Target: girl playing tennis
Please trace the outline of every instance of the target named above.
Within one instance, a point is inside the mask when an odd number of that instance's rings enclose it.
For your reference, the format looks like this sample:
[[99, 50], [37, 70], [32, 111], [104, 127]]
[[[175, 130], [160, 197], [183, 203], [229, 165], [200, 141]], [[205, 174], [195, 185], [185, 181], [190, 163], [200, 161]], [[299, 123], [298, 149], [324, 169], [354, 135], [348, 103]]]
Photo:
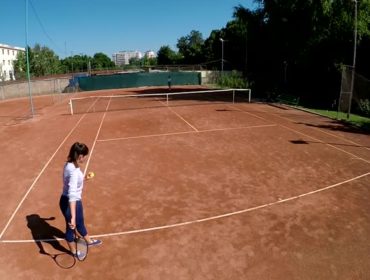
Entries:
[[102, 244], [102, 240], [93, 239], [89, 236], [85, 227], [84, 220], [83, 207], [81, 197], [84, 184], [84, 176], [80, 168], [80, 164], [82, 164], [89, 151], [88, 147], [85, 144], [76, 142], [71, 146], [67, 161], [64, 166], [63, 175], [63, 192], [60, 199], [60, 207], [66, 222], [66, 230], [65, 237], [72, 254], [76, 256], [77, 253], [74, 244], [74, 233], [77, 228], [77, 233], [84, 238], [89, 246], [94, 246]]

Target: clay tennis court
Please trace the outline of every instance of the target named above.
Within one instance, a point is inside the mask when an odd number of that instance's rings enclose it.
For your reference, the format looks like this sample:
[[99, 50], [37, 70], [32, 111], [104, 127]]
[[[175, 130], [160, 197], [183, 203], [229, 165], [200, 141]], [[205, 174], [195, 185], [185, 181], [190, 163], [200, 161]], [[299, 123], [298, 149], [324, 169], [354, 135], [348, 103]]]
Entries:
[[[287, 107], [259, 103], [203, 102], [191, 106], [181, 100], [174, 106], [149, 106], [144, 108], [69, 115], [68, 97], [59, 103], [52, 103], [48, 97], [35, 98], [37, 113], [34, 119], [26, 119], [23, 114], [29, 105], [27, 99], [0, 101], [1, 119], [1, 162], [0, 267], [0, 279], [138, 279], [370, 279], [370, 230], [370, 136], [323, 117]], [[76, 141], [85, 142], [90, 148], [90, 155], [84, 166], [86, 170], [95, 172], [95, 178], [86, 182], [83, 197], [87, 227], [91, 235], [104, 241], [101, 247], [91, 248], [85, 262], [77, 262], [69, 269], [63, 268], [53, 258], [54, 254], [63, 254], [68, 245], [63, 239], [64, 221], [58, 206], [62, 185], [62, 170], [69, 148]], [[118, 90], [90, 94], [119, 94]], [[87, 95], [79, 92], [76, 96]]]

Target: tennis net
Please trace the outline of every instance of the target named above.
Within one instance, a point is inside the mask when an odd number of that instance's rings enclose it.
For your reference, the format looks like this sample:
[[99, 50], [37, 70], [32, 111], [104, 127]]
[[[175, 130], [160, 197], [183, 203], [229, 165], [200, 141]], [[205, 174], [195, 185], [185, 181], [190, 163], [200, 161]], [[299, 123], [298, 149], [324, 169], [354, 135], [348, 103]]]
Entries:
[[182, 106], [199, 105], [221, 103], [250, 102], [251, 100], [251, 89], [223, 89], [221, 90], [209, 90], [199, 91], [158, 93], [142, 94], [127, 94], [107, 96], [94, 96], [71, 98], [69, 104], [71, 114], [82, 114], [87, 113], [126, 110], [141, 109], [149, 108]]

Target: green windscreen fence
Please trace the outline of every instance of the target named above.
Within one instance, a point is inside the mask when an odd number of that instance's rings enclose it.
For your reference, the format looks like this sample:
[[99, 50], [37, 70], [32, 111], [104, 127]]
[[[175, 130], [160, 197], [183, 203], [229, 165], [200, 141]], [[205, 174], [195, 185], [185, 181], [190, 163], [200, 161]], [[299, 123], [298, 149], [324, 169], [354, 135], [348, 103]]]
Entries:
[[87, 91], [107, 89], [127, 88], [147, 86], [167, 86], [169, 78], [170, 76], [171, 84], [172, 86], [179, 85], [201, 85], [201, 74], [198, 72], [157, 72], [155, 73], [127, 73], [111, 75], [94, 76], [86, 77], [79, 77], [78, 81], [80, 89]]

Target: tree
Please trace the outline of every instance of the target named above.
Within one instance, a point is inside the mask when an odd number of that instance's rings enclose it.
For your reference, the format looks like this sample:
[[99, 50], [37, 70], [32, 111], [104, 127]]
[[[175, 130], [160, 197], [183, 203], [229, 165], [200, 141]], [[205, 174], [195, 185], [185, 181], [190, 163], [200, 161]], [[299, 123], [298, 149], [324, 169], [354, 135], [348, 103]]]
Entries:
[[171, 65], [176, 64], [180, 61], [181, 57], [167, 45], [168, 46], [162, 46], [159, 50], [157, 54], [157, 61], [158, 65]]
[[129, 59], [129, 64], [135, 66], [140, 66], [142, 61], [142, 60], [137, 57], [133, 57]]
[[[246, 47], [248, 71], [258, 85], [263, 85], [262, 90], [273, 90], [277, 88], [286, 91], [291, 91], [304, 97], [308, 100], [312, 99], [332, 101], [338, 94], [340, 79], [339, 69], [341, 64], [351, 64], [353, 55], [354, 3], [350, 0], [328, 0], [318, 1], [296, 0], [257, 0], [261, 8], [252, 12], [240, 6], [235, 8], [234, 17], [234, 23], [229, 22], [222, 32], [228, 37], [233, 34], [234, 45], [243, 44], [243, 40], [247, 41]], [[364, 61], [369, 65], [369, 56], [363, 47], [369, 37], [370, 16], [370, 0], [358, 1], [359, 6], [358, 29], [358, 68], [366, 68]], [[242, 34], [239, 23], [245, 24], [247, 32], [247, 38], [241, 38], [238, 34]], [[242, 51], [235, 48], [232, 52], [242, 57]], [[234, 65], [234, 60], [230, 59]]]
[[[50, 49], [48, 47], [35, 44], [34, 48], [28, 47], [30, 72], [30, 75], [36, 77], [57, 74], [61, 72], [61, 66], [60, 61], [57, 55]], [[25, 78], [27, 69], [26, 64], [26, 52], [18, 52], [17, 59], [14, 63], [14, 69], [16, 78], [19, 79]]]
[[[17, 80], [18, 79], [25, 79], [26, 77], [26, 70], [27, 72], [26, 65], [26, 53], [22, 51], [19, 51], [17, 54], [17, 58], [14, 62], [13, 66], [14, 70], [14, 74]], [[28, 46], [28, 50], [30, 51], [30, 49]]]
[[240, 5], [234, 8], [233, 18], [221, 32], [223, 37], [229, 41], [224, 45], [230, 48], [226, 53], [226, 59], [229, 59], [232, 68], [244, 72], [244, 74], [254, 85], [255, 94], [258, 94], [274, 87], [274, 82], [276, 75], [271, 67], [273, 58], [273, 52], [275, 49], [275, 43], [271, 43], [271, 41], [267, 31], [266, 16], [262, 8], [252, 11]]
[[217, 68], [220, 68], [215, 64], [220, 62], [221, 56], [220, 42], [221, 34], [220, 30], [213, 30], [210, 34], [210, 35], [204, 42], [202, 49], [203, 56], [205, 60], [205, 62], [209, 65], [215, 65], [217, 70]]
[[150, 58], [146, 56], [144, 56], [141, 61], [142, 65], [145, 66], [153, 66], [157, 64], [157, 58], [153, 57]]
[[61, 61], [62, 64], [65, 70], [66, 68], [67, 72], [83, 72], [88, 71], [89, 65], [89, 61], [90, 63], [93, 59], [92, 57], [82, 54], [78, 54], [80, 55], [73, 55], [75, 56], [68, 57]]
[[200, 63], [204, 61], [204, 57], [202, 53], [202, 49], [204, 44], [204, 39], [203, 41], [202, 34], [198, 31], [192, 30], [189, 35], [182, 37], [178, 39], [177, 48], [179, 49], [179, 53], [184, 57], [184, 60], [183, 60], [185, 64], [193, 64]]
[[108, 68], [114, 68], [115, 66], [114, 62], [105, 54], [103, 53], [95, 53], [91, 62], [91, 65], [94, 70], [98, 70]]
[[58, 57], [52, 50], [47, 47], [36, 44], [31, 51], [30, 56], [30, 71], [35, 77], [42, 76], [56, 74], [60, 72], [60, 62]]

